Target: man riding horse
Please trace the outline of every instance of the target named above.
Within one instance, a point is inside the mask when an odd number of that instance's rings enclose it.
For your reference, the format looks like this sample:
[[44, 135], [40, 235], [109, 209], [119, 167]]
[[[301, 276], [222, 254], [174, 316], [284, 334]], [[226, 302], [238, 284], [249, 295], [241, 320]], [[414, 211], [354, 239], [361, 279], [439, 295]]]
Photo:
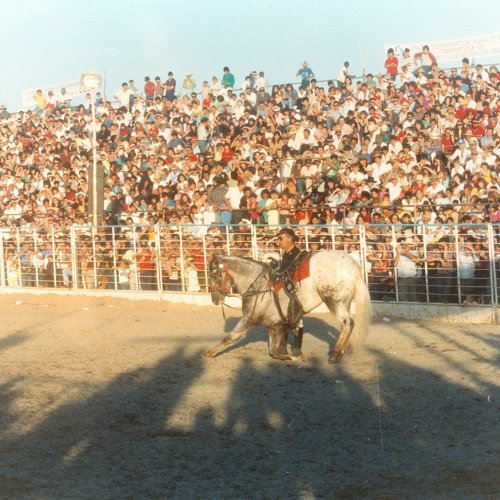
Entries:
[[275, 282], [283, 282], [285, 293], [289, 296], [290, 301], [287, 313], [287, 318], [289, 326], [293, 329], [297, 339], [295, 343], [298, 349], [301, 348], [303, 333], [303, 324], [302, 317], [304, 313], [296, 294], [297, 289], [292, 276], [295, 263], [299, 263], [302, 259], [306, 257], [307, 252], [300, 250], [296, 245], [297, 238], [293, 229], [289, 228], [282, 228], [278, 234], [278, 238], [279, 246], [282, 251], [282, 257], [281, 261], [272, 260], [271, 265], [271, 279]]

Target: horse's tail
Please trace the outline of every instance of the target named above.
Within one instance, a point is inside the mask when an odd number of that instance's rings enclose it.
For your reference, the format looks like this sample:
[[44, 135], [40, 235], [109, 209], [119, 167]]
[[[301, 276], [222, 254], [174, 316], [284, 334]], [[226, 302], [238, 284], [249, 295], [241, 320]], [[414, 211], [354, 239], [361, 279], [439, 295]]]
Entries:
[[354, 300], [355, 304], [354, 325], [349, 342], [350, 350], [355, 351], [359, 350], [363, 346], [367, 334], [371, 319], [372, 312], [371, 301], [368, 287], [363, 278], [361, 272], [358, 272], [355, 283]]

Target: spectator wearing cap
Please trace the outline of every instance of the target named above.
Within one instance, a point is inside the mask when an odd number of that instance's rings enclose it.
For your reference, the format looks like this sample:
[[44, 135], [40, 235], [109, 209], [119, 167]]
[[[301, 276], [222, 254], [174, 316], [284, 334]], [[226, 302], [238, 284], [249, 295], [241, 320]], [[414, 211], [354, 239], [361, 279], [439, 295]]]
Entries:
[[300, 77], [301, 79], [301, 86], [307, 89], [312, 81], [310, 80], [314, 78], [314, 73], [310, 67], [307, 61], [304, 61], [301, 67], [297, 70], [296, 75]]
[[196, 82], [193, 77], [191, 73], [186, 73], [185, 77], [182, 84], [182, 95], [184, 96], [189, 95], [193, 92], [196, 87]]
[[479, 150], [475, 144], [471, 142], [471, 147], [470, 156], [465, 165], [465, 170], [473, 174], [480, 171], [482, 161], [482, 157]]
[[397, 278], [399, 301], [404, 302], [417, 302], [418, 272], [418, 265], [421, 261], [410, 242], [402, 239], [396, 247], [396, 256], [394, 261], [394, 265], [397, 271]]
[[439, 193], [444, 193], [445, 189], [444, 185], [440, 182], [438, 175], [432, 175], [429, 180], [429, 184], [431, 184], [427, 187], [426, 194], [427, 196], [431, 198], [435, 198]]
[[457, 160], [460, 165], [465, 166], [465, 165], [470, 153], [465, 140], [460, 138], [457, 142], [457, 148], [452, 154], [449, 159], [450, 162]]
[[390, 175], [390, 179], [386, 186], [388, 189], [389, 199], [392, 204], [402, 196], [403, 191], [403, 187], [396, 172], [394, 172]]
[[9, 119], [11, 115], [7, 110], [6, 106], [5, 105], [1, 105], [0, 108], [0, 120], [7, 120]]
[[256, 105], [259, 106], [267, 103], [270, 101], [271, 97], [269, 93], [267, 93], [265, 87], [259, 87], [258, 90], [256, 97]]
[[460, 283], [461, 300], [464, 301], [469, 296], [475, 296], [475, 283], [474, 279], [476, 271], [476, 263], [480, 260], [474, 251], [474, 238], [470, 237], [466, 237], [460, 246], [456, 260], [457, 264], [457, 272]]

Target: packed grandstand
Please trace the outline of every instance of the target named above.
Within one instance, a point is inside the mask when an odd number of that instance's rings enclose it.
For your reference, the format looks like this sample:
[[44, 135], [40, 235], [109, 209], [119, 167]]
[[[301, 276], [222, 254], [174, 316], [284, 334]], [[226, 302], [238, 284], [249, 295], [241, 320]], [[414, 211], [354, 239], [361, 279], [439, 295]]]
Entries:
[[[171, 71], [166, 78], [146, 76], [140, 85], [129, 79], [109, 98], [97, 94], [95, 103], [98, 170], [104, 173], [104, 227], [137, 227], [133, 240], [138, 249], [142, 240], [151, 242], [149, 227], [197, 226], [201, 230], [189, 232], [196, 240], [229, 228], [236, 235], [253, 225], [266, 235], [265, 229], [285, 225], [317, 227], [316, 237], [327, 227], [350, 227], [349, 234], [359, 234], [359, 225], [372, 241], [371, 251], [387, 252], [387, 271], [394, 267], [394, 256], [388, 241], [378, 236], [378, 225], [390, 224], [397, 239], [414, 245], [429, 243], [405, 228], [457, 224], [468, 234], [469, 225], [500, 222], [500, 76], [495, 66], [471, 65], [465, 57], [460, 68], [442, 69], [427, 47], [421, 52], [398, 60], [389, 51], [383, 72], [354, 78], [347, 62], [334, 80], [318, 81], [306, 60], [296, 72], [299, 84], [269, 85], [264, 72], [250, 71], [239, 89], [229, 68], [199, 86], [190, 72], [178, 82]], [[31, 110], [12, 112], [0, 106], [0, 226], [11, 232], [30, 226], [48, 234], [48, 228], [89, 228], [88, 202], [92, 181], [88, 173], [93, 159], [91, 97], [78, 106], [38, 90]], [[16, 237], [4, 258], [21, 263], [23, 238]], [[81, 279], [83, 287], [103, 286], [95, 271], [88, 283]], [[108, 267], [118, 269], [124, 256], [127, 245]], [[44, 241], [52, 247], [42, 258], [54, 257], [59, 242]], [[66, 284], [59, 269], [47, 283]], [[360, 245], [358, 240], [344, 236], [344, 244]], [[88, 260], [97, 260], [97, 250], [90, 247]], [[475, 298], [490, 294], [492, 290], [479, 294], [474, 286]], [[22, 284], [22, 271], [14, 280]], [[476, 231], [471, 244], [480, 240]], [[33, 255], [39, 250], [31, 243]], [[427, 283], [425, 293], [430, 301]]]

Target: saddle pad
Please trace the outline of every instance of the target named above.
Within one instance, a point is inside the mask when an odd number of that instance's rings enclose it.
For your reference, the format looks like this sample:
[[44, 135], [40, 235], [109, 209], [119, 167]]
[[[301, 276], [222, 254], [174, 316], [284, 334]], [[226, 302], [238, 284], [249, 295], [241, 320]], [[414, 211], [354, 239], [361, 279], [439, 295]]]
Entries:
[[[293, 270], [292, 276], [292, 280], [294, 283], [298, 283], [303, 280], [310, 276], [310, 257], [307, 257], [298, 267]], [[273, 289], [277, 294], [284, 286], [284, 281], [279, 281], [273, 284]]]

